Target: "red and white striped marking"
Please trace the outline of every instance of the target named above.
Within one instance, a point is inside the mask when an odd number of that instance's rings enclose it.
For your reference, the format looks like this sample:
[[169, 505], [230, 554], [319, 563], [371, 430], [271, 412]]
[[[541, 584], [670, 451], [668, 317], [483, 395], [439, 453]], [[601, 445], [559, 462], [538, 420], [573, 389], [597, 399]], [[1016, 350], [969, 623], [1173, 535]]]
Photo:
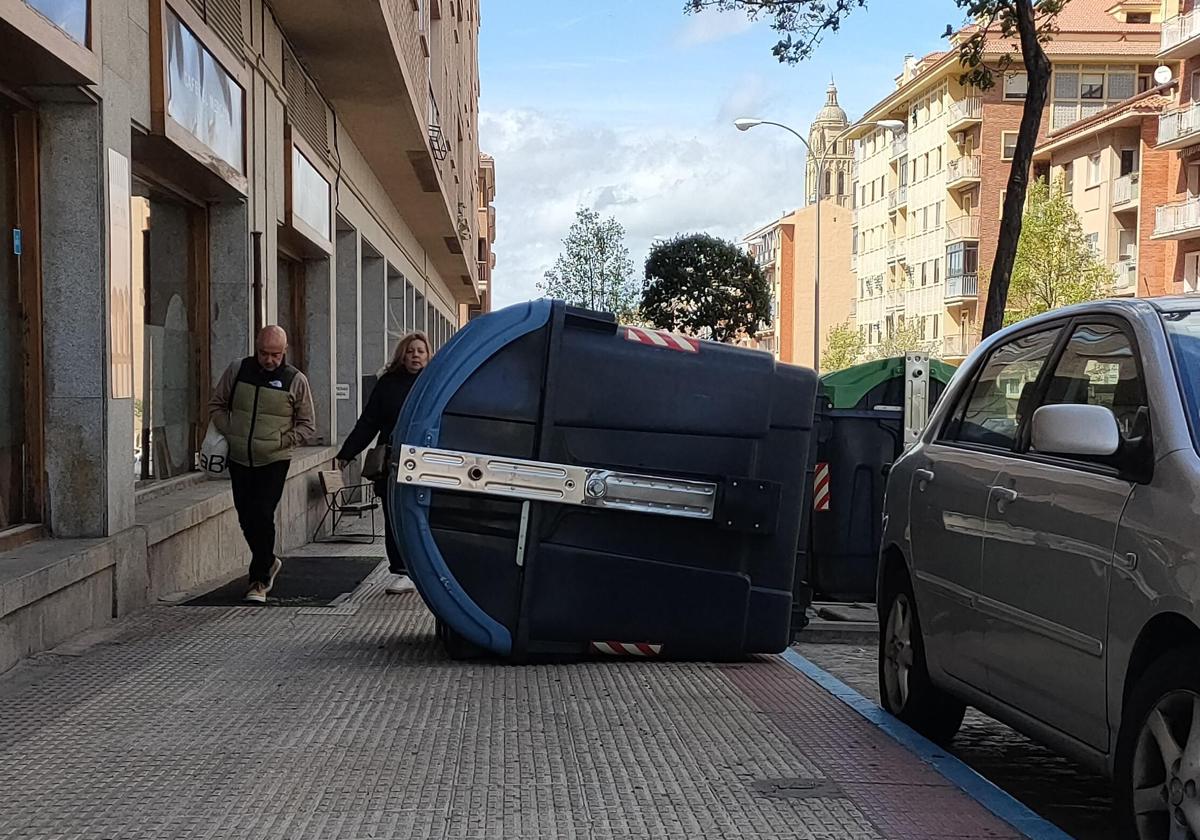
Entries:
[[592, 642], [591, 647], [593, 652], [608, 655], [618, 656], [651, 657], [658, 656], [662, 649], [662, 644], [608, 642]]
[[700, 348], [700, 340], [665, 330], [658, 330], [636, 327], [625, 327], [627, 340], [639, 343], [671, 350], [694, 353], [698, 353]]
[[830, 510], [830, 498], [831, 494], [830, 483], [830, 467], [828, 463], [822, 462], [816, 465], [814, 484], [814, 510], [823, 512]]

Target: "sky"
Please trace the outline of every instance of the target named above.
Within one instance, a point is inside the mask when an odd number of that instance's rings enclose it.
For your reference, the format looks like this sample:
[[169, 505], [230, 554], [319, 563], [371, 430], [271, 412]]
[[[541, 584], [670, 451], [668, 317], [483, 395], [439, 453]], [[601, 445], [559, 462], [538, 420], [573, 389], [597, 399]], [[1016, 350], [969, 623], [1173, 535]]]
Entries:
[[961, 24], [962, 14], [953, 0], [872, 0], [867, 9], [854, 12], [839, 32], [828, 35], [812, 59], [794, 66], [780, 64], [770, 52], [778, 38], [764, 21], [751, 23], [744, 13], [683, 14], [684, 0], [482, 0], [480, 58], [481, 92], [480, 149], [496, 157], [497, 265], [493, 278], [493, 304], [496, 308], [538, 296], [535, 285], [552, 265], [578, 207], [588, 206], [623, 223], [631, 258], [638, 273], [654, 239], [701, 231], [734, 240], [804, 204], [805, 150], [795, 137], [770, 125], [739, 133], [731, 123], [737, 117], [756, 116], [789, 124], [803, 134], [822, 105], [831, 75], [837, 82], [840, 103], [852, 121], [892, 90], [906, 53], [919, 56], [947, 45], [940, 37], [948, 24]]

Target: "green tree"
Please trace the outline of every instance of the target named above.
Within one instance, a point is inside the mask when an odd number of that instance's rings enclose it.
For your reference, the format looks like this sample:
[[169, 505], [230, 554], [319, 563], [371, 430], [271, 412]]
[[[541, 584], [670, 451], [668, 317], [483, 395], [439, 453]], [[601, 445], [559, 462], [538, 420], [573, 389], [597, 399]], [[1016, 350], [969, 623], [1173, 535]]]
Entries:
[[1110, 293], [1113, 282], [1113, 271], [1101, 261], [1083, 233], [1081, 221], [1059, 178], [1050, 184], [1042, 177], [1030, 187], [1023, 225], [1013, 269], [1005, 322], [1009, 324], [1058, 307], [1098, 299]]
[[[986, 90], [993, 86], [997, 75], [1005, 74], [1018, 56], [1029, 81], [1014, 154], [1008, 178], [1003, 214], [982, 326], [985, 337], [1003, 326], [1011, 276], [1022, 226], [1022, 211], [1029, 182], [1029, 170], [1046, 101], [1051, 65], [1043, 46], [1055, 33], [1055, 19], [1069, 0], [954, 0], [975, 26], [965, 31], [958, 46], [962, 83]], [[836, 33], [849, 13], [867, 7], [870, 0], [685, 0], [685, 12], [698, 13], [708, 9], [745, 11], [752, 19], [768, 19], [772, 28], [782, 35], [772, 50], [779, 61], [794, 64], [810, 57], [827, 32]], [[880, 4], [890, 13], [897, 0], [889, 0]], [[1019, 53], [1007, 45], [1019, 44]]]
[[770, 321], [770, 293], [767, 282], [753, 258], [734, 243], [705, 234], [693, 234], [658, 243], [652, 248], [645, 265], [645, 283], [640, 309], [641, 315], [658, 328], [676, 330], [722, 342], [732, 341], [742, 330], [752, 335], [758, 327]]
[[826, 338], [827, 346], [821, 357], [820, 366], [821, 373], [828, 373], [849, 367], [859, 362], [865, 352], [865, 341], [860, 331], [846, 320], [830, 329]]
[[597, 311], [611, 312], [621, 319], [636, 308], [640, 290], [624, 239], [626, 235], [621, 224], [614, 218], [602, 219], [594, 209], [580, 208], [563, 242], [563, 249], [551, 270], [545, 272], [543, 282], [538, 284], [538, 290], [545, 296], [564, 300], [569, 304]]
[[883, 359], [903, 356], [909, 352], [933, 353], [936, 343], [925, 338], [923, 320], [909, 320], [898, 325], [890, 335], [884, 335], [879, 344], [872, 348], [868, 355], [868, 359]]

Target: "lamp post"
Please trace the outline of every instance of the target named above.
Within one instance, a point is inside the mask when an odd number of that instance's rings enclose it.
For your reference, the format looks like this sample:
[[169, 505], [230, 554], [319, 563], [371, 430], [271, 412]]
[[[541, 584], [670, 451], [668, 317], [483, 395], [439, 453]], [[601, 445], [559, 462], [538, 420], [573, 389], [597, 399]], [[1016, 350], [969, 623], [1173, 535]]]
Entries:
[[852, 131], [861, 128], [871, 126], [892, 131], [902, 131], [906, 124], [898, 120], [885, 120], [862, 122], [849, 126], [837, 134], [830, 143], [826, 145], [819, 156], [815, 155], [807, 139], [791, 127], [781, 123], [757, 118], [742, 118], [734, 121], [735, 128], [744, 132], [761, 125], [770, 125], [786, 130], [795, 136], [803, 145], [816, 162], [815, 174], [816, 180], [815, 240], [814, 297], [813, 309], [814, 349], [813, 369], [818, 372], [820, 368], [821, 341], [820, 330], [820, 287], [821, 211], [823, 176], [828, 156], [839, 140]]

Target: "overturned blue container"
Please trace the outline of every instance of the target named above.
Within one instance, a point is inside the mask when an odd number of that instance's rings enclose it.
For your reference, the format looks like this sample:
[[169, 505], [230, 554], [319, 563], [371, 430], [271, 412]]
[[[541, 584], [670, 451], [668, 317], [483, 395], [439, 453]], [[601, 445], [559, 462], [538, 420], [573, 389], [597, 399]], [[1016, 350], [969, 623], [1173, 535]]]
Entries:
[[788, 644], [797, 543], [807, 505], [803, 504], [817, 381], [812, 370], [777, 364], [769, 354], [617, 324], [612, 316], [569, 308], [560, 302], [536, 300], [473, 320], [439, 351], [413, 389], [391, 440], [396, 476], [387, 501], [400, 524], [407, 567], [452, 653], [489, 653], [511, 658], [595, 651], [691, 658], [726, 658], [780, 651]]

